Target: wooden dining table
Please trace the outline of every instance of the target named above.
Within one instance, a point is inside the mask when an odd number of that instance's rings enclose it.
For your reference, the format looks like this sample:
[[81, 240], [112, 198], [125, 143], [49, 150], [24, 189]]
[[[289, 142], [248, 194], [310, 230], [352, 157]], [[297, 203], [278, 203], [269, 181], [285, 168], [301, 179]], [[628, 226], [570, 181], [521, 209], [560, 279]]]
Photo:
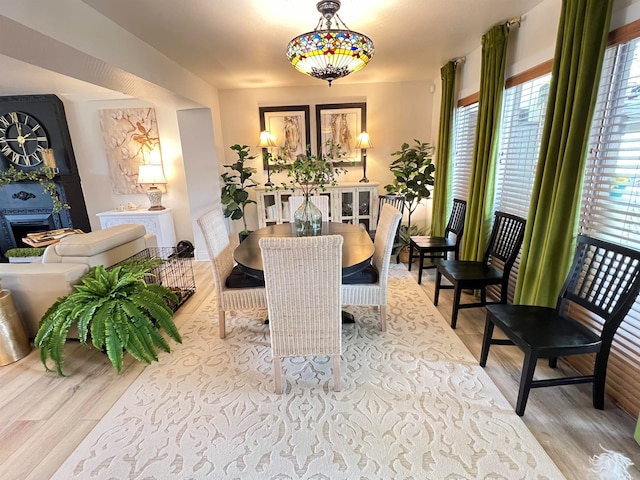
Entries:
[[[367, 231], [359, 226], [345, 223], [323, 222], [320, 235], [341, 235], [344, 240], [342, 250], [342, 277], [347, 277], [361, 271], [370, 265], [374, 250], [374, 245]], [[234, 259], [242, 272], [255, 278], [264, 279], [261, 251], [258, 242], [262, 237], [293, 237], [297, 236], [293, 222], [264, 227], [251, 233], [234, 251]]]

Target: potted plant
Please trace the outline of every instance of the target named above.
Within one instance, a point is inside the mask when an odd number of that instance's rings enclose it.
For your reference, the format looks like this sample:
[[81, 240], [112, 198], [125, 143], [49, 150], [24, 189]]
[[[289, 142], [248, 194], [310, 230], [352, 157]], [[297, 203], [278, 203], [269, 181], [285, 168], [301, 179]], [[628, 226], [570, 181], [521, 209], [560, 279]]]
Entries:
[[153, 269], [164, 261], [160, 259], [128, 260], [109, 270], [101, 266], [94, 267], [82, 277], [81, 282], [71, 294], [60, 298], [48, 309], [41, 321], [34, 343], [40, 350], [40, 357], [47, 371], [52, 371], [47, 364], [48, 359], [52, 359], [59, 375], [63, 376], [64, 347], [70, 326], [76, 323], [80, 342], [86, 345], [90, 336], [94, 347], [105, 351], [118, 373], [122, 369], [124, 350], [138, 360], [147, 363], [158, 360], [157, 351], [171, 352], [169, 345], [161, 333], [163, 329], [171, 339], [181, 344], [181, 337], [173, 320], [173, 312], [168, 305], [168, 301], [177, 302], [177, 296], [167, 287], [153, 282]]
[[26, 248], [14, 248], [7, 250], [3, 255], [8, 258], [10, 263], [30, 263], [40, 261], [46, 247], [28, 247]]
[[400, 225], [400, 250], [407, 250], [411, 236], [426, 234], [426, 227], [411, 226], [411, 216], [422, 201], [430, 197], [431, 193], [430, 189], [434, 183], [434, 175], [435, 167], [432, 162], [433, 148], [427, 143], [414, 139], [415, 145], [411, 147], [408, 143], [403, 143], [400, 150], [391, 154], [398, 157], [390, 164], [390, 169], [394, 176], [393, 182], [385, 186], [385, 190], [390, 194], [401, 195], [405, 196], [405, 203], [408, 213], [408, 220], [407, 225]]
[[283, 188], [301, 191], [304, 201], [294, 214], [294, 224], [299, 235], [317, 235], [321, 232], [322, 216], [320, 210], [312, 203], [311, 196], [318, 191], [326, 191], [326, 185], [337, 185], [336, 177], [345, 170], [335, 166], [334, 161], [344, 154], [338, 145], [332, 156], [304, 154], [300, 154], [291, 164], [285, 165], [282, 157], [278, 157], [277, 163], [286, 169], [288, 181], [281, 184]]
[[224, 166], [232, 171], [221, 174], [222, 182], [222, 190], [221, 201], [224, 207], [224, 216], [233, 220], [243, 220], [243, 230], [239, 233], [240, 241], [247, 237], [250, 232], [247, 227], [245, 215], [246, 206], [256, 202], [249, 198], [249, 193], [248, 189], [258, 184], [250, 177], [258, 171], [255, 168], [244, 165], [248, 161], [257, 158], [249, 155], [249, 146], [236, 144], [229, 147], [237, 153], [238, 159], [235, 163]]

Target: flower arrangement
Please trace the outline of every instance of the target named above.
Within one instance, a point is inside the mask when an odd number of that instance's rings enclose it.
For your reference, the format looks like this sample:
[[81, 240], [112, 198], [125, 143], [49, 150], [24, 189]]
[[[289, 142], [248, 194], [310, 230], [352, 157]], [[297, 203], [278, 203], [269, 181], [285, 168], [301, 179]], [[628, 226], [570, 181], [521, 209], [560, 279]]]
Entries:
[[46, 166], [30, 171], [17, 170], [13, 166], [9, 166], [9, 168], [0, 172], [0, 188], [12, 183], [29, 180], [33, 181], [37, 181], [42, 185], [44, 193], [48, 194], [51, 198], [53, 203], [53, 212], [56, 213], [64, 209], [70, 209], [70, 206], [59, 199], [53, 179], [56, 173], [50, 168]]
[[282, 156], [276, 157], [275, 163], [286, 171], [288, 181], [281, 183], [281, 187], [287, 189], [297, 189], [301, 191], [304, 197], [308, 197], [318, 191], [326, 191], [326, 185], [336, 186], [337, 182], [337, 176], [347, 170], [343, 168], [336, 166], [336, 164], [344, 154], [339, 145], [332, 145], [324, 150], [331, 153], [331, 155], [323, 155], [299, 154], [292, 163], [286, 164]]

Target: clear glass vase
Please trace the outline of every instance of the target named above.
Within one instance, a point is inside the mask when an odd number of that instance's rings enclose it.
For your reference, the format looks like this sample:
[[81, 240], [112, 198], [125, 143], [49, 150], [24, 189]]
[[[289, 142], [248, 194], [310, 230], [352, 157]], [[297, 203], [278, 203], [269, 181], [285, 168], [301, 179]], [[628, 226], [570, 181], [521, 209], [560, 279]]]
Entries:
[[322, 224], [322, 213], [312, 202], [309, 196], [305, 196], [303, 203], [298, 208], [294, 213], [294, 223], [297, 236], [315, 236], [320, 235]]

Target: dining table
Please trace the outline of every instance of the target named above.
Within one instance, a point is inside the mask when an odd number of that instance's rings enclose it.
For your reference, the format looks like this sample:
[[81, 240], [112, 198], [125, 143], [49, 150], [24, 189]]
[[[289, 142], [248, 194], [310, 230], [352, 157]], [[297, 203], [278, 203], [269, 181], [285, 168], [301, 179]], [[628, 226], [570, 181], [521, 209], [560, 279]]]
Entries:
[[[341, 235], [344, 239], [342, 249], [342, 277], [344, 278], [362, 271], [370, 265], [375, 248], [367, 230], [357, 225], [334, 222], [323, 222], [320, 235]], [[261, 250], [258, 243], [261, 238], [268, 237], [297, 237], [294, 223], [283, 223], [264, 227], [252, 232], [234, 251], [234, 259], [242, 272], [255, 278], [264, 279]]]

